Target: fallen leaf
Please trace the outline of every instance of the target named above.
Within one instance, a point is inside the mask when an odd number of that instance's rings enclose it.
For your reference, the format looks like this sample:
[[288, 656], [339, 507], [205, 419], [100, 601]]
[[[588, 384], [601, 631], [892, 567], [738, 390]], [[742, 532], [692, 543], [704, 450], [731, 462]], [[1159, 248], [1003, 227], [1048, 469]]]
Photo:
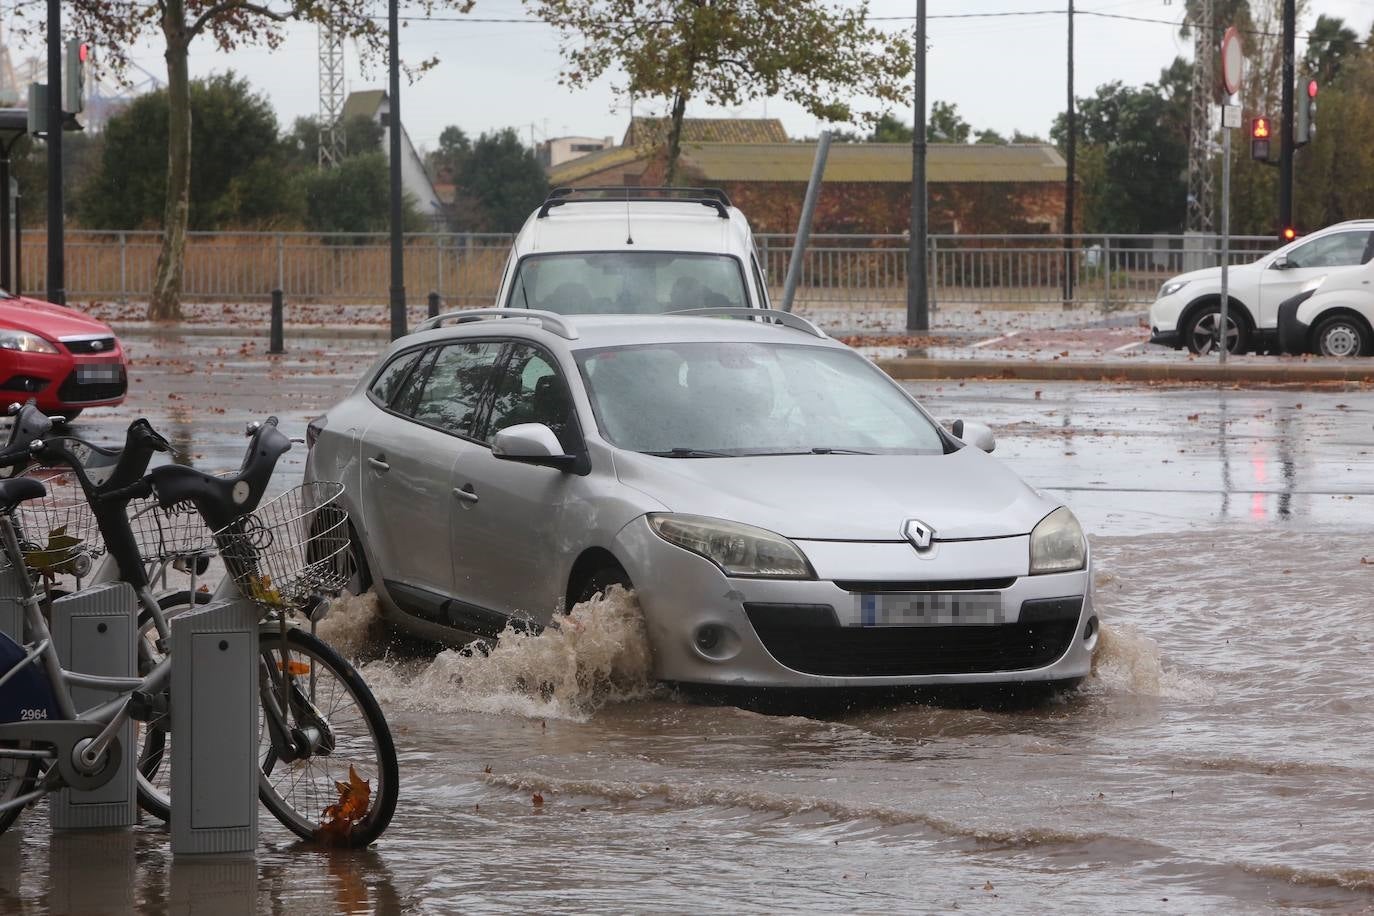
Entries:
[[327, 845], [347, 846], [354, 828], [368, 813], [371, 791], [368, 781], [359, 777], [354, 767], [350, 765], [348, 782], [335, 781], [335, 786], [339, 797], [337, 802], [324, 808], [320, 824], [315, 831], [314, 839]]
[[537, 807], [544, 805], [544, 798], [541, 793], [535, 792], [532, 796], [532, 804]]

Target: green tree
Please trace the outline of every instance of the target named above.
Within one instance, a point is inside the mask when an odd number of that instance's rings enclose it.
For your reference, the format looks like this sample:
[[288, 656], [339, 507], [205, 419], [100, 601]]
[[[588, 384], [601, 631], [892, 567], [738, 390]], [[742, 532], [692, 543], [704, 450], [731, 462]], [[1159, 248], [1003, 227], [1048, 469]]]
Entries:
[[428, 154], [427, 164], [431, 177], [435, 180], [446, 180], [456, 184], [466, 162], [472, 151], [472, 144], [466, 133], [458, 126], [448, 126], [441, 131], [438, 141], [438, 148]]
[[[1186, 121], [1179, 123], [1180, 110], [1157, 86], [1127, 87], [1116, 81], [1100, 86], [1093, 97], [1078, 100], [1077, 130], [1079, 154], [1089, 166], [1080, 179], [1084, 192], [1084, 230], [1091, 232], [1136, 233], [1178, 231], [1185, 213], [1187, 156]], [[1063, 149], [1067, 138], [1066, 119], [1061, 113], [1051, 130], [1051, 138]]]
[[1309, 76], [1317, 79], [1322, 86], [1328, 86], [1334, 83], [1346, 61], [1357, 56], [1360, 52], [1359, 35], [1346, 25], [1343, 19], [1321, 14], [1309, 34], [1307, 48], [1303, 60], [1303, 70]]
[[[187, 206], [187, 227], [200, 229], [299, 219], [299, 207], [280, 178], [284, 158], [275, 114], [266, 97], [253, 93], [247, 82], [231, 72], [191, 82], [189, 89], [193, 119], [191, 146], [198, 168], [191, 178]], [[138, 97], [128, 108], [111, 118], [105, 128], [98, 169], [76, 195], [76, 215], [84, 224], [96, 228], [132, 228], [156, 226], [166, 211], [168, 161], [165, 156], [170, 120], [169, 98], [166, 89]]]
[[927, 123], [926, 134], [928, 142], [951, 143], [968, 143], [972, 130], [971, 126], [958, 114], [957, 104], [936, 101], [932, 104]]
[[[513, 127], [481, 134], [467, 153], [458, 156], [453, 176], [456, 190], [454, 227], [467, 231], [513, 232], [518, 230], [530, 213], [547, 196], [548, 184], [546, 175], [531, 149], [523, 146]], [[460, 151], [467, 137], [454, 127], [444, 131], [448, 136], [450, 153]], [[440, 135], [441, 150], [444, 150], [444, 134]]]
[[[300, 180], [304, 199], [306, 228], [325, 233], [368, 233], [384, 231], [389, 225], [389, 172], [387, 157], [381, 151], [347, 156], [334, 168], [310, 170], [302, 173]], [[407, 194], [404, 201], [404, 221], [408, 230], [417, 232], [425, 227], [425, 221], [415, 209], [414, 200]]]
[[[291, 129], [283, 138], [283, 143], [293, 161], [303, 166], [316, 166], [318, 161], [320, 122], [316, 116], [297, 117]], [[381, 150], [385, 132], [383, 127], [372, 118], [365, 115], [355, 115], [344, 120], [341, 126], [344, 136], [344, 155], [358, 155]]]
[[825, 122], [851, 122], [856, 116], [849, 99], [865, 95], [893, 105], [906, 101], [913, 61], [912, 43], [905, 37], [889, 35], [869, 25], [867, 0], [854, 7], [842, 7], [823, 0], [524, 0], [538, 15], [558, 29], [565, 63], [560, 80], [569, 87], [584, 87], [611, 71], [623, 72], [625, 83], [617, 89], [636, 98], [663, 98], [671, 105], [664, 184], [672, 184], [677, 175], [682, 124], [688, 102], [697, 99], [732, 108], [759, 97], [784, 97]]
[[885, 113], [877, 121], [867, 139], [869, 142], [902, 143], [910, 143], [913, 138], [913, 128], [892, 115]]
[[996, 130], [989, 128], [977, 131], [974, 142], [978, 144], [1001, 145], [1007, 145], [1008, 140]]
[[[192, 170], [192, 113], [188, 55], [193, 42], [203, 36], [220, 51], [229, 52], [250, 44], [278, 48], [285, 37], [284, 24], [293, 20], [328, 25], [343, 35], [354, 39], [365, 54], [380, 55], [385, 49], [385, 31], [370, 0], [116, 0], [74, 0], [68, 4], [70, 33], [83, 36], [99, 48], [105, 63], [118, 72], [127, 66], [129, 50], [153, 40], [160, 46], [167, 64], [166, 190], [162, 241], [148, 313], [150, 320], [179, 319], [186, 236], [191, 216]], [[19, 17], [10, 30], [20, 40], [35, 38], [39, 22]], [[469, 10], [473, 0], [421, 0], [420, 8], [426, 12], [440, 6]]]

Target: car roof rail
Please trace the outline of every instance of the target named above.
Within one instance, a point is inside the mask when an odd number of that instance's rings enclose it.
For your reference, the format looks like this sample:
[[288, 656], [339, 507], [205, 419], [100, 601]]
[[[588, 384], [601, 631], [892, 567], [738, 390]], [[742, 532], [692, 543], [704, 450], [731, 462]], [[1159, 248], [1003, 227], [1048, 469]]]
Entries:
[[520, 318], [537, 321], [543, 329], [567, 340], [575, 340], [579, 338], [579, 334], [574, 324], [564, 316], [547, 310], [516, 308], [481, 308], [450, 311], [428, 319], [416, 326], [414, 333], [436, 329], [448, 322], [460, 323], [493, 319]]
[[663, 314], [673, 316], [749, 318], [771, 320], [783, 326], [802, 331], [818, 338], [826, 338], [828, 335], [811, 322], [793, 313], [775, 309], [740, 307], [708, 307], [695, 309], [675, 310]]
[[[728, 218], [728, 208], [732, 205], [725, 192], [719, 188], [599, 186], [579, 187], [560, 186], [551, 190], [537, 212], [537, 219], [546, 218], [551, 209], [570, 203], [587, 202], [679, 202], [704, 206], [714, 209], [720, 218]], [[579, 196], [584, 194], [601, 196]]]

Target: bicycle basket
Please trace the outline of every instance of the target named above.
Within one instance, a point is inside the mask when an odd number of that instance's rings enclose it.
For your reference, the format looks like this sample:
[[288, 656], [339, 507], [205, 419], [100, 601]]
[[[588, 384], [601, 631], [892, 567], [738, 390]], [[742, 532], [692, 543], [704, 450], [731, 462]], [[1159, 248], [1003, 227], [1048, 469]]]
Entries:
[[350, 568], [347, 511], [336, 502], [344, 487], [340, 483], [319, 481], [302, 484], [269, 501], [214, 534], [227, 572], [238, 586], [242, 595], [260, 606], [266, 612], [288, 612], [308, 610], [321, 594], [336, 593], [348, 582]]
[[25, 475], [41, 480], [47, 489], [47, 496], [22, 502], [16, 507], [14, 515], [25, 563], [34, 571], [50, 575], [67, 574], [83, 574], [89, 567], [88, 559], [103, 554], [103, 541], [93, 511], [76, 477], [69, 472], [52, 468], [32, 468]]
[[191, 502], [183, 502], [163, 509], [154, 497], [132, 501], [128, 508], [130, 525], [134, 533], [140, 555], [145, 562], [194, 557], [213, 549], [212, 535], [198, 511]]

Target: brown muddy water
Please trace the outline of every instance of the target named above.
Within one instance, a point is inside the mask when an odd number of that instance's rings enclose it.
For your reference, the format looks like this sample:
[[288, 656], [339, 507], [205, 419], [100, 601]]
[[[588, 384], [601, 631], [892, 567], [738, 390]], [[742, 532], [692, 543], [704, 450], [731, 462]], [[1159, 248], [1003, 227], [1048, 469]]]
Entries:
[[[1374, 544], [1357, 538], [1190, 533], [1178, 537], [1096, 538], [1098, 596], [1107, 624], [1095, 675], [1079, 689], [1026, 709], [965, 708], [958, 703], [894, 703], [820, 715], [770, 715], [685, 701], [649, 684], [647, 646], [632, 602], [622, 596], [580, 607], [564, 630], [508, 641], [487, 658], [406, 653], [363, 664], [396, 732], [404, 780], [398, 815], [380, 845], [363, 855], [325, 854], [297, 846], [267, 818], [256, 869], [172, 863], [161, 831], [148, 826], [125, 836], [51, 835], [41, 813], [31, 812], [0, 844], [0, 912], [119, 912], [453, 913], [491, 911], [985, 911], [1244, 912], [1274, 908], [1348, 912], [1374, 908], [1374, 803], [1367, 619]], [[369, 601], [356, 599], [337, 609], [326, 635], [356, 654], [376, 632]], [[1217, 557], [1249, 557], [1243, 569], [1221, 569]]]
[[[777, 912], [1214, 913], [1374, 911], [1374, 748], [1371, 626], [1374, 622], [1374, 494], [1367, 471], [1372, 419], [1367, 392], [1162, 391], [1048, 384], [939, 386], [921, 392], [936, 414], [990, 421], [998, 431], [1000, 455], [1033, 484], [1063, 493], [1091, 530], [1104, 636], [1094, 676], [1077, 689], [1028, 707], [967, 705], [962, 698], [764, 714], [682, 698], [649, 683], [647, 650], [633, 604], [623, 596], [579, 608], [563, 629], [508, 641], [485, 659], [405, 645], [379, 658], [372, 605], [359, 598], [335, 609], [325, 634], [358, 659], [383, 703], [401, 752], [402, 796], [392, 827], [372, 851], [329, 854], [298, 845], [264, 813], [257, 860], [175, 863], [158, 825], [121, 833], [53, 834], [40, 807], [0, 840], [0, 913], [186, 913]], [[221, 449], [226, 467], [242, 450], [237, 431], [226, 428]]]

